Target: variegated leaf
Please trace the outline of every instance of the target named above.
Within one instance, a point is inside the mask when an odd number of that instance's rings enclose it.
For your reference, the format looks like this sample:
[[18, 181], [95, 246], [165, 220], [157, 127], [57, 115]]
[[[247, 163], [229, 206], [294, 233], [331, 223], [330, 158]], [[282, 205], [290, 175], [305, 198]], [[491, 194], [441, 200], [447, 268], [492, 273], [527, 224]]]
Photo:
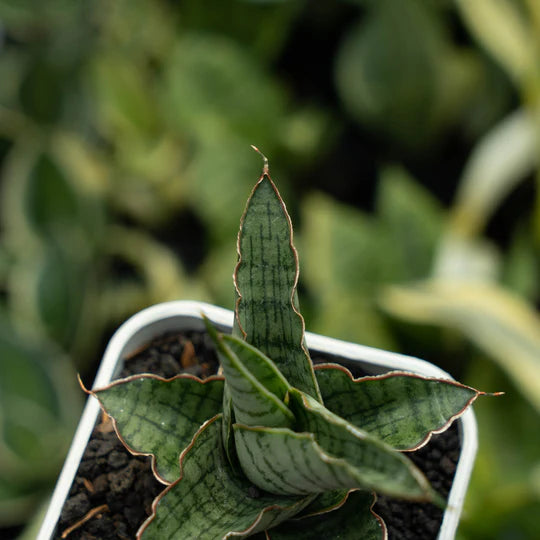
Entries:
[[244, 472], [253, 483], [272, 493], [285, 494], [307, 494], [349, 488], [373, 489], [382, 493], [418, 500], [430, 499], [432, 494], [427, 480], [410, 460], [384, 443], [374, 438], [333, 414], [308, 395], [292, 389], [290, 393], [290, 406], [297, 420], [296, 427], [304, 432], [296, 433], [284, 428], [255, 428], [237, 424], [233, 426], [238, 456]]
[[292, 497], [271, 495], [261, 492], [244, 478], [235, 474], [224, 453], [221, 437], [221, 414], [207, 422], [195, 436], [191, 445], [181, 456], [181, 478], [166, 489], [154, 504], [154, 512], [140, 530], [137, 538], [148, 540], [170, 538], [181, 539], [200, 538], [223, 539], [235, 537], [243, 538], [272, 527], [295, 515], [311, 501], [311, 497]]
[[345, 461], [334, 458], [326, 454], [315, 442], [313, 434], [307, 433], [297, 433], [285, 428], [271, 428], [251, 427], [235, 424], [233, 428], [238, 456], [244, 473], [254, 484], [271, 493], [287, 495], [304, 495], [342, 488], [350, 488], [357, 485], [354, 473]]
[[413, 450], [419, 448], [428, 441], [432, 434], [444, 431], [481, 393], [474, 389], [451, 380], [428, 378], [410, 373], [392, 372], [379, 376], [354, 379], [349, 371], [340, 365], [317, 365], [316, 372], [326, 408], [351, 423], [399, 450]]
[[316, 498], [296, 517], [306, 517], [314, 515], [322, 514], [333, 511], [343, 505], [346, 501], [350, 492], [348, 489], [342, 489], [338, 490], [330, 491], [318, 494]]
[[491, 356], [513, 379], [518, 388], [540, 413], [540, 317], [534, 306], [529, 304], [522, 298], [499, 285], [485, 281], [447, 278], [437, 278], [412, 286], [392, 286], [386, 289], [381, 298], [381, 305], [393, 315], [414, 323], [438, 325], [457, 329], [483, 351]]
[[232, 427], [234, 420], [234, 415], [231, 395], [229, 388], [225, 382], [223, 394], [223, 412], [222, 410], [223, 418], [221, 423], [222, 425], [222, 436], [225, 452], [231, 464], [232, 464], [234, 460], [235, 448]]
[[130, 451], [135, 454], [152, 455], [152, 467], [157, 478], [164, 483], [171, 483], [180, 476], [178, 456], [190, 443], [194, 435], [203, 423], [221, 411], [224, 383], [221, 377], [212, 377], [203, 381], [195, 377], [187, 375], [180, 375], [168, 380], [152, 375], [138, 375], [116, 381], [110, 385], [90, 392], [98, 398], [103, 408], [113, 419], [119, 437]]
[[292, 240], [292, 225], [284, 203], [265, 169], [251, 194], [241, 221], [238, 243], [239, 260], [234, 273], [235, 285], [238, 297], [236, 307], [236, 323], [246, 341], [260, 350], [274, 362], [290, 384], [320, 400], [320, 395], [310, 359], [304, 341], [304, 321], [298, 310], [296, 295], [298, 276], [298, 256]]
[[288, 382], [271, 359], [267, 357], [254, 347], [244, 341], [232, 336], [224, 335], [223, 339], [227, 345], [232, 351], [241, 361], [249, 372], [269, 391], [278, 397], [279, 399], [284, 400], [290, 386]]
[[357, 491], [350, 494], [345, 504], [338, 509], [329, 513], [321, 514], [300, 519], [293, 519], [267, 532], [267, 540], [306, 540], [330, 538], [335, 539], [343, 539], [382, 540], [386, 538], [386, 528], [381, 518], [373, 513], [372, 509], [375, 499], [372, 493], [364, 491]]
[[[246, 358], [252, 367], [258, 363], [269, 367], [271, 363], [270, 359], [265, 359], [261, 353], [248, 344], [236, 338], [218, 334], [211, 324], [207, 323], [208, 330], [216, 346], [221, 365], [225, 374], [227, 389], [230, 394], [236, 421], [249, 425], [280, 427], [289, 427], [294, 420], [293, 415], [281, 399], [267, 389], [245, 365], [242, 360]], [[285, 386], [284, 390], [278, 389], [284, 398], [287, 387]], [[235, 350], [239, 355], [235, 354]]]
[[225, 334], [219, 334], [208, 319], [203, 315], [204, 320], [208, 333], [218, 347], [221, 338], [225, 343], [241, 361], [249, 372], [269, 391], [282, 400], [284, 399], [290, 387], [288, 382], [271, 359], [266, 356], [259, 350], [237, 336]]
[[360, 429], [333, 413], [309, 396], [293, 388], [290, 393], [290, 407], [296, 418], [296, 429], [313, 433], [317, 444], [328, 454], [345, 460], [356, 470], [361, 483], [355, 486], [341, 486], [348, 487], [369, 488], [384, 494], [417, 500], [430, 499], [435, 495], [423, 473], [405, 456], [374, 436]]

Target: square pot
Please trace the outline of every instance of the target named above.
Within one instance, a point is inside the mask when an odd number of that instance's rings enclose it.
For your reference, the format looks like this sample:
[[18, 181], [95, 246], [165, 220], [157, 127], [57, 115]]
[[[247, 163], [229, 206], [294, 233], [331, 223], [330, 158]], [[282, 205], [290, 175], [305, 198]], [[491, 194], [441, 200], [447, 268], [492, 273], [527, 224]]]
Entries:
[[[155, 305], [137, 313], [120, 326], [108, 344], [94, 382], [94, 388], [106, 386], [121, 372], [124, 359], [155, 338], [168, 332], [190, 330], [206, 330], [200, 314], [204, 313], [221, 331], [231, 331], [233, 320], [233, 312], [222, 308], [199, 302], [189, 301], [174, 301]], [[309, 349], [313, 354], [321, 353], [339, 357], [339, 362], [348, 367], [358, 367], [371, 376], [393, 370], [408, 371], [424, 376], [451, 379], [450, 375], [432, 364], [412, 357], [355, 344], [306, 332], [306, 341]], [[101, 410], [96, 398], [89, 397], [45, 516], [37, 540], [50, 540], [53, 536], [63, 507], [77, 472], [80, 462]], [[473, 411], [469, 408], [457, 421], [461, 446], [460, 454], [439, 533], [438, 540], [449, 540], [454, 539], [477, 449], [477, 429]]]

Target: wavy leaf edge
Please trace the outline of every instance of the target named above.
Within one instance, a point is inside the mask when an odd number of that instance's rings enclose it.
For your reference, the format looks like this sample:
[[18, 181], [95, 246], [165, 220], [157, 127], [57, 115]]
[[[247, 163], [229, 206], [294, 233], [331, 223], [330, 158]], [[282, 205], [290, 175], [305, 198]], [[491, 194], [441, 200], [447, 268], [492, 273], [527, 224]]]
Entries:
[[458, 413], [450, 417], [444, 425], [438, 429], [432, 430], [415, 446], [408, 448], [398, 450], [401, 452], [414, 452], [427, 445], [433, 436], [445, 432], [455, 420], [459, 419], [469, 408], [479, 396], [496, 396], [504, 394], [500, 392], [492, 393], [484, 392], [449, 378], [424, 376], [413, 372], [398, 370], [391, 371], [378, 375], [371, 375], [355, 378], [349, 369], [339, 364], [331, 363], [325, 363], [314, 365], [314, 370], [335, 369], [344, 372], [354, 383], [371, 380], [382, 380], [394, 377], [407, 377], [436, 382], [450, 384], [456, 387], [471, 390], [474, 394], [467, 402]]
[[[236, 423], [233, 427], [234, 432], [272, 434], [281, 434], [299, 440], [309, 441], [315, 453], [321, 461], [326, 464], [342, 468], [353, 477], [355, 476], [356, 466], [343, 457], [338, 457], [332, 454], [327, 450], [317, 441], [317, 437], [315, 433], [303, 431], [298, 433], [289, 428], [270, 428], [258, 426], [250, 426]], [[437, 499], [437, 495], [431, 487], [431, 484], [423, 472], [413, 463], [409, 461], [409, 470], [423, 492], [417, 495], [402, 496], [403, 500], [418, 502], [433, 502]], [[286, 496], [306, 496], [310, 493], [291, 493], [282, 495]], [[375, 439], [381, 446], [393, 450], [390, 446], [381, 441], [372, 437], [371, 440]], [[311, 407], [304, 394], [301, 399], [303, 399], [307, 407]], [[367, 486], [362, 490], [367, 491], [373, 491], [372, 486]], [[349, 489], [349, 492], [363, 489], [354, 487]], [[357, 431], [361, 430], [351, 425]], [[396, 454], [401, 454], [396, 449]]]
[[[152, 502], [152, 513], [141, 526], [137, 532], [136, 536], [136, 540], [143, 540], [143, 535], [145, 531], [150, 524], [156, 517], [157, 507], [162, 498], [178, 484], [183, 479], [183, 462], [186, 456], [195, 444], [197, 439], [204, 430], [213, 423], [222, 419], [224, 414], [219, 413], [202, 424], [190, 443], [181, 453], [179, 457], [180, 467], [180, 477], [165, 488]], [[305, 502], [306, 497], [298, 497], [298, 501], [289, 506], [279, 505], [278, 504], [270, 505], [259, 512], [250, 526], [241, 531], [230, 531], [219, 540], [225, 540], [236, 536], [241, 537], [249, 536], [257, 527], [266, 513], [274, 509], [285, 510], [298, 506], [300, 507], [298, 511], [301, 511], [301, 507]]]
[[134, 380], [145, 379], [152, 379], [167, 383], [179, 379], [190, 379], [202, 384], [212, 381], [224, 381], [224, 377], [220, 375], [213, 375], [204, 379], [188, 374], [181, 374], [168, 378], [163, 377], [153, 374], [144, 373], [146, 374], [137, 374], [116, 380], [105, 386], [89, 390], [82, 381], [80, 375], [77, 375], [78, 381], [81, 388], [87, 395], [95, 397], [98, 401], [102, 412], [111, 420], [113, 428], [118, 438], [122, 444], [132, 455], [150, 457], [152, 473], [157, 480], [165, 486], [169, 486], [174, 483], [167, 480], [158, 473], [156, 465], [156, 458], [155, 454], [148, 452], [143, 452], [136, 450], [128, 444], [117, 425], [117, 420], [111, 415], [107, 411], [98, 395], [98, 393]]
[[[299, 256], [293, 240], [293, 224], [285, 204], [275, 184], [271, 178], [267, 167], [265, 167], [249, 196], [240, 221], [240, 226], [236, 244], [237, 256], [237, 261], [233, 273], [233, 282], [237, 297], [235, 304], [235, 321], [242, 334], [244, 340], [247, 335], [241, 324], [238, 316], [239, 310], [239, 305], [243, 299], [238, 281], [238, 271], [240, 267], [244, 262], [242, 257], [241, 242], [243, 227], [249, 208], [250, 203], [255, 193], [264, 180], [267, 179], [274, 192], [280, 204], [287, 221], [289, 232], [289, 245], [294, 257], [296, 269], [295, 276], [290, 298], [291, 305], [293, 310], [302, 322], [303, 332], [305, 334], [305, 322], [303, 317], [294, 303], [294, 295], [298, 285], [299, 275]], [[310, 358], [307, 350], [304, 344], [302, 344], [305, 354]]]
[[[372, 492], [372, 502], [369, 509], [371, 514], [378, 521], [381, 531], [381, 540], [388, 540], [388, 530], [384, 520], [374, 509], [378, 499], [376, 492]], [[348, 491], [344, 498], [337, 505], [330, 508], [326, 511], [317, 512], [310, 514], [306, 514], [299, 517], [290, 518], [290, 521], [295, 521], [299, 522], [308, 518], [331, 512], [340, 508], [347, 502], [349, 497], [354, 492], [359, 490], [352, 490]], [[272, 529], [268, 530], [265, 530], [265, 540], [272, 540]]]
[[[278, 202], [281, 207], [284, 217], [287, 223], [288, 235], [288, 244], [294, 259], [295, 272], [289, 298], [289, 304], [300, 323], [302, 340], [299, 344], [305, 359], [311, 372], [313, 386], [312, 390], [316, 398], [322, 403], [322, 400], [313, 369], [313, 365], [311, 359], [305, 340], [305, 334], [306, 330], [305, 321], [300, 311], [296, 300], [297, 290], [300, 272], [299, 257], [298, 252], [294, 244], [294, 232], [291, 218], [287, 210], [286, 205], [269, 173], [268, 163], [266, 158], [264, 158], [265, 164], [262, 172], [257, 182], [250, 193], [240, 220], [240, 225], [236, 243], [237, 261], [233, 273], [233, 283], [235, 292], [237, 296], [235, 303], [234, 314], [234, 323], [240, 332], [243, 339], [247, 340], [247, 332], [242, 326], [239, 313], [240, 305], [243, 300], [238, 274], [245, 261], [242, 255], [242, 250], [241, 246], [246, 218], [250, 209], [251, 202], [256, 192], [265, 180], [268, 182], [275, 195]], [[255, 150], [260, 153], [259, 149]]]

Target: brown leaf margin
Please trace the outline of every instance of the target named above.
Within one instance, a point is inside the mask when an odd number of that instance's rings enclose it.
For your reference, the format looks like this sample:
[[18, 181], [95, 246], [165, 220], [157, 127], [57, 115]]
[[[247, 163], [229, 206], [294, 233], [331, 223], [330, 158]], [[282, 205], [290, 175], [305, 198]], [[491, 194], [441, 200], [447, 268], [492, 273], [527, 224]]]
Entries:
[[[305, 321], [302, 315], [295, 305], [294, 300], [294, 295], [297, 290], [300, 272], [299, 255], [294, 243], [294, 232], [291, 218], [287, 210], [286, 205], [269, 173], [268, 161], [258, 148], [252, 145], [253, 149], [262, 155], [265, 163], [261, 175], [250, 193], [240, 220], [239, 231], [237, 237], [236, 249], [238, 258], [233, 273], [233, 282], [237, 297], [234, 311], [236, 323], [245, 340], [247, 335], [240, 322], [238, 314], [239, 305], [243, 298], [239, 288], [237, 276], [239, 268], [242, 263], [241, 249], [240, 247], [244, 222], [248, 211], [251, 200], [259, 186], [266, 178], [269, 182], [276, 195], [287, 221], [289, 230], [289, 243], [295, 262], [295, 277], [291, 292], [290, 301], [292, 309], [300, 319], [302, 327], [302, 338], [301, 347], [308, 361], [313, 366], [311, 358], [304, 339], [306, 330]], [[314, 374], [313, 373], [314, 387], [317, 393], [316, 397], [322, 404], [322, 399], [318, 385]]]
[[[223, 414], [219, 413], [202, 424], [190, 443], [182, 452], [179, 457], [180, 465], [180, 477], [175, 481], [166, 487], [154, 500], [152, 504], [152, 513], [141, 526], [137, 532], [136, 540], [142, 540], [142, 536], [146, 529], [155, 518], [157, 510], [157, 506], [162, 498], [182, 480], [183, 476], [183, 461], [185, 457], [194, 445], [198, 436], [210, 425], [218, 420], [222, 419]], [[243, 536], [251, 534], [258, 525], [266, 512], [276, 509], [281, 509], [285, 510], [293, 507], [293, 505], [287, 507], [276, 504], [267, 507], [260, 511], [250, 526], [242, 531], [231, 531], [222, 537], [221, 540], [225, 540], [237, 536]], [[302, 511], [301, 505], [305, 503], [305, 498], [301, 498], [295, 504], [299, 506], [298, 512]]]
[[163, 478], [157, 471], [156, 466], [156, 458], [154, 454], [147, 452], [141, 452], [136, 450], [129, 445], [122, 436], [117, 426], [116, 419], [108, 413], [98, 395], [98, 392], [107, 390], [115, 386], [119, 386], [128, 382], [139, 379], [154, 379], [166, 383], [178, 379], [191, 379], [203, 384], [207, 382], [216, 380], [225, 381], [224, 377], [219, 375], [214, 375], [204, 379], [201, 379], [193, 375], [187, 374], [179, 374], [170, 378], [165, 378], [157, 375], [144, 373], [132, 375], [121, 379], [118, 379], [107, 385], [96, 389], [88, 390], [82, 381], [80, 375], [77, 375], [78, 381], [82, 389], [87, 395], [95, 397], [98, 401], [103, 412], [111, 419], [113, 427], [118, 438], [126, 449], [134, 456], [148, 456], [151, 460], [151, 469], [154, 476], [159, 482], [167, 486], [171, 485], [172, 483]]
[[[370, 507], [370, 511], [373, 516], [378, 521], [381, 528], [382, 537], [381, 540], [388, 540], [388, 532], [386, 524], [381, 516], [375, 512], [374, 508], [377, 502], [378, 498], [376, 493], [372, 491], [373, 499], [372, 503]], [[299, 518], [290, 518], [297, 521], [311, 517], [331, 512], [340, 508], [345, 504], [348, 499], [349, 495], [353, 492], [359, 490], [351, 489], [344, 497], [344, 498], [335, 505], [324, 510], [310, 514], [305, 515]], [[267, 540], [271, 540], [269, 529], [264, 531]]]
[[313, 366], [315, 370], [332, 369], [337, 369], [345, 373], [354, 382], [360, 382], [370, 380], [379, 380], [396, 377], [407, 377], [448, 384], [474, 392], [474, 394], [467, 402], [463, 408], [454, 415], [450, 417], [446, 423], [438, 429], [430, 431], [418, 444], [413, 447], [399, 450], [401, 452], [413, 452], [418, 450], [429, 443], [433, 435], [440, 434], [447, 430], [454, 421], [462, 416], [466, 411], [479, 396], [497, 396], [504, 395], [504, 392], [489, 393], [480, 391], [470, 386], [458, 382], [454, 380], [440, 377], [430, 377], [421, 375], [411, 372], [395, 370], [379, 375], [367, 376], [355, 378], [347, 367], [334, 363], [324, 363]]

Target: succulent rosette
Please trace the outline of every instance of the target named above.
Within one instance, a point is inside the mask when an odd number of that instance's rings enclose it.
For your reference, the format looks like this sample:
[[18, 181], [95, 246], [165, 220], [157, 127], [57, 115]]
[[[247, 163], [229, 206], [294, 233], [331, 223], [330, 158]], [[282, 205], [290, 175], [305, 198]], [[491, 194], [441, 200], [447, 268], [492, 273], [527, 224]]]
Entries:
[[219, 539], [257, 535], [274, 540], [318, 538], [346, 538], [379, 539], [387, 537], [383, 520], [372, 511], [377, 493], [414, 501], [442, 502], [424, 475], [405, 454], [424, 445], [434, 433], [443, 432], [482, 392], [450, 380], [428, 378], [401, 371], [355, 379], [347, 369], [337, 364], [313, 365], [303, 337], [305, 329], [296, 294], [299, 266], [290, 217], [269, 172], [266, 160], [265, 167], [247, 202], [238, 234], [238, 261], [233, 275], [236, 294], [235, 319], [232, 336], [217, 332], [207, 320], [207, 329], [217, 349], [222, 373], [204, 380], [182, 374], [167, 380], [153, 375], [132, 376], [91, 392], [113, 419], [118, 435], [132, 453], [152, 456], [153, 474], [167, 486], [154, 502], [152, 514], [138, 531], [138, 538], [150, 540], [198, 538]]

